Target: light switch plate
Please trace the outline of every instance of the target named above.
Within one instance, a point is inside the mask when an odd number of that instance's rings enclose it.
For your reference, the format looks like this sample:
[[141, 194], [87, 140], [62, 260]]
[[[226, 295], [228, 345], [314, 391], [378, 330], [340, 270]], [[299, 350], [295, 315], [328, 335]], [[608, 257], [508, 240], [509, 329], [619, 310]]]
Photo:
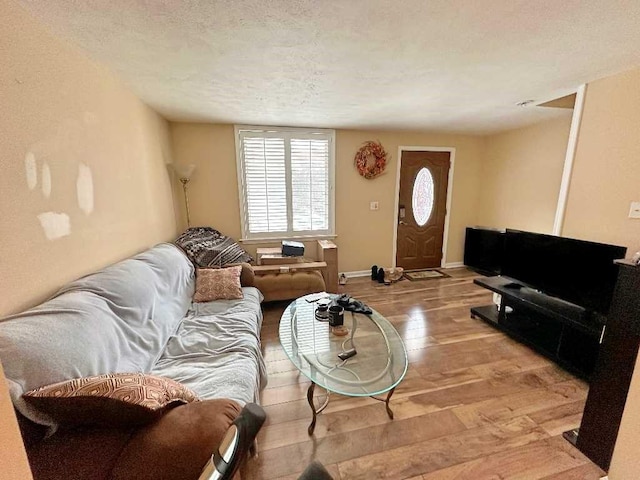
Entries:
[[631, 202], [631, 204], [629, 214], [629, 218], [640, 219], [640, 202]]
[[371, 201], [370, 204], [370, 210], [374, 211], [379, 209], [379, 202], [377, 201]]

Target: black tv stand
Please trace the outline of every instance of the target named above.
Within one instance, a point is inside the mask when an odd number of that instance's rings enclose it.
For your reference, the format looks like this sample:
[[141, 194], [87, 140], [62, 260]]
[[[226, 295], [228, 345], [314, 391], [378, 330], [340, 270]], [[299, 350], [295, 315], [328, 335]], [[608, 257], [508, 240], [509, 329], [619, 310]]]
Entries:
[[604, 324], [582, 307], [545, 294], [528, 287], [515, 279], [503, 276], [494, 277], [474, 279], [474, 283], [501, 295], [502, 299], [499, 309], [495, 304], [471, 308], [471, 318], [479, 318], [539, 352], [574, 374], [588, 381], [594, 369]]

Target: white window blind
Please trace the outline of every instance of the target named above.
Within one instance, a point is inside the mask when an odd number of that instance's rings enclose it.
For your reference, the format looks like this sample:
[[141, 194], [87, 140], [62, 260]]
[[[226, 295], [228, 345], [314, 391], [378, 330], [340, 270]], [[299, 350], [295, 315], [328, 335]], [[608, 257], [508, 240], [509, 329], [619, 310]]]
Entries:
[[256, 127], [236, 127], [238, 172], [241, 205], [243, 238], [248, 239], [278, 237], [295, 237], [329, 235], [333, 234], [333, 152], [334, 132], [325, 130], [289, 129], [260, 129]]

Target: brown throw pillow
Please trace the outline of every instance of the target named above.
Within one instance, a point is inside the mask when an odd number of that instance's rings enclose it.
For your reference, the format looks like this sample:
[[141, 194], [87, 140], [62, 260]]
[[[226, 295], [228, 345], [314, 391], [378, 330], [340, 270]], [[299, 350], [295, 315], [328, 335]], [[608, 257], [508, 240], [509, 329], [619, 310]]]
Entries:
[[255, 274], [253, 268], [250, 264], [246, 263], [239, 263], [237, 264], [229, 265], [226, 267], [235, 266], [241, 266], [240, 282], [242, 287], [251, 287], [255, 286]]
[[242, 266], [234, 266], [225, 268], [205, 268], [197, 269], [196, 276], [196, 285], [193, 300], [196, 302], [206, 302], [215, 300], [230, 299], [243, 299], [243, 294], [240, 281]]
[[168, 378], [138, 373], [116, 373], [75, 379], [46, 386], [25, 393], [23, 397], [26, 402], [49, 416], [58, 423], [65, 426], [94, 425], [110, 427], [121, 427], [143, 425], [158, 419], [167, 410], [178, 405], [194, 402], [199, 400], [195, 393], [185, 386]]

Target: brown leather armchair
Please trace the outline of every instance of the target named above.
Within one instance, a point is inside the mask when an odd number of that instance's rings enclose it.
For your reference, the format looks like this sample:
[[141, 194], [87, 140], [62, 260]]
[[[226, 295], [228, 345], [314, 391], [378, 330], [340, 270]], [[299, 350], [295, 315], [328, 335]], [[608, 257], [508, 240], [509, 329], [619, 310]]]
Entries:
[[42, 438], [42, 431], [22, 417], [21, 426], [31, 469], [35, 480], [121, 480], [134, 478], [138, 480], [213, 480], [233, 478], [244, 461], [266, 417], [264, 410], [256, 404], [247, 404], [242, 410], [236, 402], [225, 399], [215, 399], [181, 405], [165, 413], [159, 420], [143, 427], [125, 429], [89, 427], [57, 432], [49, 438]]
[[266, 418], [264, 410], [256, 404], [247, 404], [225, 434], [220, 445], [207, 464], [200, 475], [199, 480], [231, 480], [248, 453], [254, 450], [255, 438]]

